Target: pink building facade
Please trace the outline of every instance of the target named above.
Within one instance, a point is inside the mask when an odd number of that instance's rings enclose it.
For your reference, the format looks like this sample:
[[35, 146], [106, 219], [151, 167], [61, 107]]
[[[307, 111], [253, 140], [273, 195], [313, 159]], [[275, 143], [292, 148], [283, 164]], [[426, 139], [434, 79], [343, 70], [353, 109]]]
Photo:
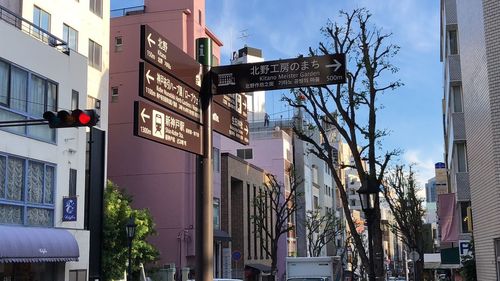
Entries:
[[[133, 208], [148, 208], [153, 216], [157, 233], [151, 240], [160, 252], [159, 265], [175, 263], [176, 268], [194, 267], [195, 255], [195, 214], [196, 156], [192, 154], [144, 139], [133, 136], [133, 101], [144, 100], [138, 96], [139, 84], [140, 40], [140, 24], [146, 24], [175, 44], [190, 56], [195, 57], [196, 38], [209, 37], [213, 39], [213, 55], [215, 60], [219, 62], [221, 42], [205, 27], [205, 0], [175, 1], [145, 0], [144, 8], [111, 19], [110, 34], [110, 91], [109, 116], [108, 178], [133, 196]], [[214, 197], [220, 197], [220, 173], [214, 175]], [[213, 138], [216, 147], [220, 142], [219, 138]]]

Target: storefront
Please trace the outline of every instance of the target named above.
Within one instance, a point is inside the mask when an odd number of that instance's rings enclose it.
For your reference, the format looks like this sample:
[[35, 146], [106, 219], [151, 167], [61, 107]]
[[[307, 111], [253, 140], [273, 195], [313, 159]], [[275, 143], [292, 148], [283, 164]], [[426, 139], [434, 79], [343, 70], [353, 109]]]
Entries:
[[79, 255], [79, 249], [77, 241], [72, 234], [63, 229], [35, 227], [11, 226], [0, 225], [0, 281], [45, 281], [64, 280], [65, 272], [65, 263], [69, 261], [78, 261]]

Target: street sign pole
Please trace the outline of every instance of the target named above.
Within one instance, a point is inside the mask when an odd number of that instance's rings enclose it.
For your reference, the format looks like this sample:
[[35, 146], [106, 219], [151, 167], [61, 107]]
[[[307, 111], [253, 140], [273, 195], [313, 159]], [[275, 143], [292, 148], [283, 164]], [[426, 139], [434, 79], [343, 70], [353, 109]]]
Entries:
[[196, 190], [196, 244], [195, 248], [196, 254], [196, 281], [213, 281], [213, 205], [212, 198], [213, 194], [212, 165], [212, 114], [211, 110], [212, 98], [212, 92], [210, 70], [212, 63], [212, 47], [210, 38], [199, 38], [196, 40], [197, 46], [197, 61], [202, 64], [203, 68], [202, 74], [203, 74], [202, 86], [200, 94], [201, 98], [201, 111], [203, 123], [203, 132], [202, 136], [203, 148], [203, 157], [198, 157], [198, 170], [202, 172], [201, 182], [198, 175]]

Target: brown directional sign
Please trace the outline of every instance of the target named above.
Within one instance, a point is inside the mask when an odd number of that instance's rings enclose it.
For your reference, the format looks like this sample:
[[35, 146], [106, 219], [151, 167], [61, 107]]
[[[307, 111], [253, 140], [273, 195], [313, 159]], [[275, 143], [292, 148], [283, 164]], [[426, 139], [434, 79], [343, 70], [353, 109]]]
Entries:
[[188, 86], [179, 80], [168, 74], [160, 70], [154, 66], [146, 62], [141, 62], [140, 64], [139, 95], [162, 106], [197, 122], [201, 122], [201, 107], [199, 93]]
[[201, 125], [180, 115], [140, 101], [135, 101], [134, 106], [134, 135], [177, 148], [200, 155], [202, 155], [202, 129]]
[[247, 145], [249, 144], [249, 129], [248, 122], [247, 118], [242, 118], [240, 114], [233, 110], [229, 110], [223, 107], [217, 103], [212, 103], [212, 126], [215, 131], [225, 136], [242, 144]]
[[232, 65], [212, 67], [211, 70], [214, 75], [213, 82], [215, 85], [217, 95], [231, 93], [250, 92], [264, 90], [271, 90], [312, 86], [321, 86], [331, 84], [341, 84], [346, 82], [346, 63], [345, 54], [334, 54], [325, 56], [305, 57], [291, 59]]
[[164, 71], [172, 75], [198, 91], [200, 90], [201, 82], [201, 65], [195, 60], [149, 26], [147, 25], [141, 25], [141, 58], [155, 65]]
[[229, 110], [232, 110], [239, 114], [241, 118], [247, 119], [248, 118], [247, 103], [247, 99], [245, 95], [243, 94], [238, 93], [236, 94], [219, 95], [213, 96], [213, 100], [220, 105]]

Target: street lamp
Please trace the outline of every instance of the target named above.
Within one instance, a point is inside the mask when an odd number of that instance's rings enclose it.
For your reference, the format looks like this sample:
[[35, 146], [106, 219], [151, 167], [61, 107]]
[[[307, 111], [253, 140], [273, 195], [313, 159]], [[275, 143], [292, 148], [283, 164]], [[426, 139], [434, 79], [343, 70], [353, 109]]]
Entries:
[[126, 226], [126, 233], [128, 241], [128, 262], [127, 277], [127, 281], [131, 281], [132, 280], [131, 276], [132, 270], [131, 258], [132, 259], [131, 253], [132, 247], [132, 241], [135, 235], [137, 225], [135, 223], [135, 217], [131, 215], [128, 222]]
[[373, 221], [373, 215], [375, 207], [376, 199], [377, 193], [378, 195], [378, 190], [370, 188], [364, 183], [357, 191], [359, 195], [362, 207], [365, 214], [368, 228], [368, 235], [369, 257], [369, 281], [376, 281], [375, 275], [374, 264], [373, 243], [372, 238], [373, 225], [372, 227]]

